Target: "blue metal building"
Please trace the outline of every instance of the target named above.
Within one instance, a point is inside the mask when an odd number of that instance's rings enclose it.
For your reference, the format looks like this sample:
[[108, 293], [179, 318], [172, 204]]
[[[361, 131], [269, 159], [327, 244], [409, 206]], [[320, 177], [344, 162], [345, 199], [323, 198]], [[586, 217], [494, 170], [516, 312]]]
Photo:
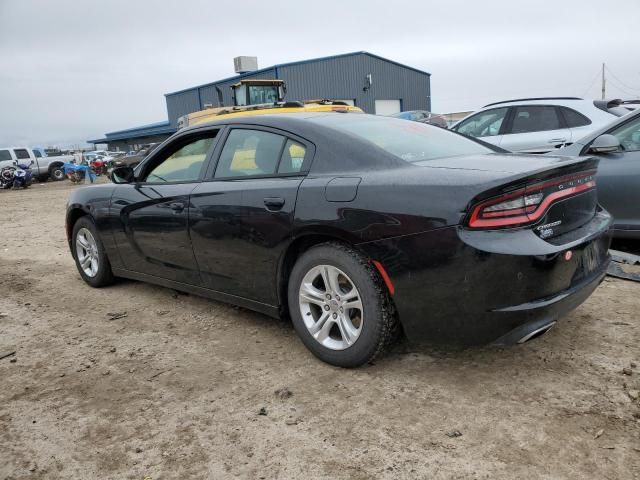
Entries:
[[280, 79], [286, 82], [287, 89], [286, 100], [329, 99], [342, 100], [357, 106], [368, 113], [387, 114], [408, 110], [431, 110], [430, 73], [366, 52], [363, 51], [276, 65], [209, 83], [166, 94], [168, 121], [106, 134], [105, 138], [89, 140], [89, 143], [107, 143], [110, 149], [127, 149], [131, 146], [164, 139], [176, 130], [177, 119], [182, 115], [201, 110], [208, 104], [218, 107], [218, 89], [222, 94], [224, 105], [232, 105], [231, 85], [242, 79]]

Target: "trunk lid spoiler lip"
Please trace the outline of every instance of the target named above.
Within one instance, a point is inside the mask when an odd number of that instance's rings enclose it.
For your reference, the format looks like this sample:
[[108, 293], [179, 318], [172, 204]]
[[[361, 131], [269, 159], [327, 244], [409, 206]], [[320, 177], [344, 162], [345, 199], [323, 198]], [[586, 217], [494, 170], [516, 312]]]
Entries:
[[597, 173], [597, 168], [599, 163], [599, 159], [595, 157], [563, 157], [574, 161], [561, 164], [551, 168], [547, 167], [545, 168], [533, 169], [528, 172], [513, 172], [518, 177], [491, 188], [475, 196], [468, 204], [466, 209], [467, 213], [473, 205], [496, 196], [508, 193], [528, 186], [546, 180], [575, 173], [593, 171]]

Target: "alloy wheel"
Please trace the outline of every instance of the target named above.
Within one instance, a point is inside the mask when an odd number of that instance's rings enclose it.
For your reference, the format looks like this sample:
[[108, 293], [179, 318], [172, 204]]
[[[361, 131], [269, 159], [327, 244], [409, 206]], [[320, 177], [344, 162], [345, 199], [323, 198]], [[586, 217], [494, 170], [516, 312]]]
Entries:
[[302, 280], [299, 290], [299, 305], [304, 323], [312, 337], [323, 346], [332, 350], [343, 350], [354, 344], [361, 333], [364, 319], [362, 301], [359, 291], [353, 282], [342, 270], [330, 265], [318, 265], [309, 270]]
[[83, 227], [78, 232], [76, 238], [76, 253], [80, 266], [85, 274], [89, 277], [93, 278], [97, 275], [99, 267], [99, 255], [97, 243], [92, 233], [88, 229]]

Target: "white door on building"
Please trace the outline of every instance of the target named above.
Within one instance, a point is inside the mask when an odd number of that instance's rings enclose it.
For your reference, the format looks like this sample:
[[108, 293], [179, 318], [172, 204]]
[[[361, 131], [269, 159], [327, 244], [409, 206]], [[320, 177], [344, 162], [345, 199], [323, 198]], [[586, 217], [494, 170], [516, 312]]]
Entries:
[[383, 100], [375, 100], [375, 114], [380, 115], [389, 115], [401, 112], [401, 104], [400, 99], [385, 99]]

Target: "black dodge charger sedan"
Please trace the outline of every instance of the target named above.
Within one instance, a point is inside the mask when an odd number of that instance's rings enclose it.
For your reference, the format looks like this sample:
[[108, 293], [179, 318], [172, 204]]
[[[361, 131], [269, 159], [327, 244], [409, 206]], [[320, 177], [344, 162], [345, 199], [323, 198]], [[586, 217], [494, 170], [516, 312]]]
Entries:
[[267, 115], [230, 118], [182, 130], [163, 143], [136, 168], [122, 167], [113, 171], [111, 183], [76, 190], [69, 199], [66, 222], [69, 245], [82, 278], [92, 287], [102, 287], [121, 277], [145, 281], [239, 305], [274, 316], [289, 315], [303, 343], [319, 358], [337, 366], [354, 367], [370, 361], [401, 333], [416, 343], [460, 345], [489, 344], [507, 345], [525, 341], [547, 331], [558, 318], [583, 302], [603, 279], [608, 262], [610, 215], [598, 205], [595, 184], [597, 159], [514, 155], [430, 125], [364, 114], [335, 112]]

